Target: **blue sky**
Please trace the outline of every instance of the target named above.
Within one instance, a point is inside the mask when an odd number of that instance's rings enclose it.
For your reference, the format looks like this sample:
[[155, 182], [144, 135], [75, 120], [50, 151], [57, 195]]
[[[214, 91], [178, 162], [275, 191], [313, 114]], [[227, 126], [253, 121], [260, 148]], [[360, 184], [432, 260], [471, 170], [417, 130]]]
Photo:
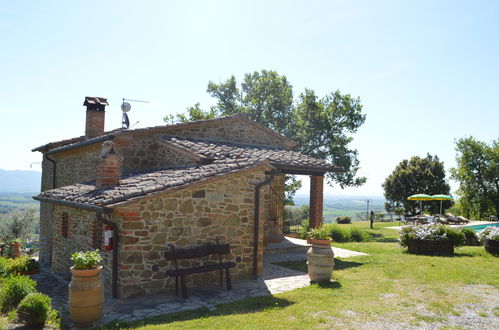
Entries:
[[82, 135], [84, 131], [85, 110], [82, 105], [85, 95], [108, 97], [110, 104], [106, 116], [106, 130], [120, 126], [121, 114], [119, 108], [122, 97], [149, 100], [149, 104], [134, 104], [130, 115], [132, 124], [138, 121], [137, 127], [162, 125], [165, 114], [184, 112], [185, 108], [198, 102], [205, 108], [214, 103], [206, 92], [208, 80], [221, 81], [233, 74], [240, 80], [245, 73], [270, 68], [289, 78], [296, 96], [305, 88], [311, 88], [321, 95], [337, 89], [361, 98], [367, 118], [365, 125], [354, 136], [353, 146], [358, 149], [362, 168], [360, 174], [369, 177], [364, 187], [342, 190], [335, 188], [326, 190], [337, 194], [382, 195], [381, 183], [401, 160], [415, 155], [436, 154], [444, 161], [447, 169], [455, 165], [454, 139], [471, 135], [488, 142], [498, 138], [499, 108], [499, 6], [497, 1], [148, 1], [113, 1], [57, 2], [11, 1], [0, 4], [0, 104], [2, 153], [0, 169], [30, 169], [30, 163], [41, 161], [41, 154], [29, 152], [32, 148], [51, 141]]

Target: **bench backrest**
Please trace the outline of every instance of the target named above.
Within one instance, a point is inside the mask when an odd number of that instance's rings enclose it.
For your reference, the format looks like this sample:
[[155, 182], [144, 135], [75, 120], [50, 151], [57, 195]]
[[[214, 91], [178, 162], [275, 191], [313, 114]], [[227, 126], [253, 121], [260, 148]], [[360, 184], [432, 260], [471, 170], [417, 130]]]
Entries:
[[198, 258], [207, 256], [215, 254], [230, 254], [230, 244], [210, 244], [201, 246], [188, 248], [181, 248], [177, 249], [172, 245], [170, 245], [171, 250], [166, 252], [165, 253], [165, 260], [189, 259]]

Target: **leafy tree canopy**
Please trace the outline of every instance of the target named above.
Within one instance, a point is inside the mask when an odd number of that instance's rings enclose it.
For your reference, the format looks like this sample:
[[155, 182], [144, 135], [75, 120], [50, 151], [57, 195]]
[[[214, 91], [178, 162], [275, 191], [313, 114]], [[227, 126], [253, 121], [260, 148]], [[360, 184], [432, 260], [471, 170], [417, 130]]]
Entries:
[[[438, 157], [428, 154], [423, 158], [415, 156], [408, 160], [404, 160], [399, 163], [391, 174], [387, 177], [382, 185], [384, 191], [384, 195], [388, 202], [385, 206], [388, 212], [397, 212], [401, 207], [407, 213], [416, 214], [420, 212], [419, 206], [419, 202], [413, 201], [408, 201], [407, 197], [416, 194], [426, 194], [430, 195], [441, 194], [450, 194], [450, 187], [445, 178], [445, 171], [443, 162], [440, 162]], [[423, 202], [423, 209], [433, 213], [439, 213], [439, 201], [433, 201], [429, 202]], [[444, 201], [444, 206], [450, 206], [450, 201]]]
[[[292, 86], [284, 75], [280, 75], [274, 71], [261, 70], [263, 71], [245, 74], [243, 81], [239, 87], [234, 76], [221, 83], [209, 82], [207, 92], [216, 99], [216, 104], [208, 110], [203, 110], [198, 103], [188, 108], [185, 114], [170, 115], [163, 118], [167, 122], [184, 122], [212, 118], [240, 113], [293, 140], [299, 144], [298, 151], [308, 155], [327, 160], [335, 165], [343, 168], [346, 172], [326, 174], [326, 180], [330, 185], [337, 184], [342, 188], [349, 186], [361, 186], [367, 178], [356, 176], [359, 166], [359, 162], [357, 158], [357, 150], [350, 148], [349, 144], [352, 140], [351, 134], [356, 132], [365, 120], [360, 99], [352, 97], [348, 94], [343, 94], [338, 90], [320, 98], [310, 89], [306, 89], [294, 100]], [[287, 198], [292, 197], [295, 191], [301, 187], [301, 182], [292, 177], [287, 180]]]
[[460, 182], [460, 187], [457, 192], [460, 197], [460, 205], [463, 213], [479, 219], [490, 215], [499, 215], [499, 140], [492, 141], [490, 145], [484, 142], [476, 140], [472, 137], [468, 137], [456, 141], [457, 160], [457, 167], [451, 169], [452, 178]]

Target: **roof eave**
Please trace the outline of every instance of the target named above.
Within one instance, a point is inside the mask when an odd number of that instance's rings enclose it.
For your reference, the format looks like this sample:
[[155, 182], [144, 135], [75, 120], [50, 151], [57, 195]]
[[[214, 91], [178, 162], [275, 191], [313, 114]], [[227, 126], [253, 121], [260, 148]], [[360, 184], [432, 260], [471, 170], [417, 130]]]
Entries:
[[107, 208], [108, 207], [114, 208], [127, 205], [141, 199], [147, 199], [152, 198], [164, 193], [167, 193], [199, 185], [208, 183], [217, 180], [223, 179], [233, 175], [239, 175], [242, 173], [253, 170], [256, 170], [260, 168], [265, 169], [271, 169], [275, 168], [266, 159], [265, 161], [252, 165], [254, 166], [245, 167], [235, 171], [220, 174], [196, 181], [190, 182], [186, 184], [175, 186], [160, 190], [150, 192], [144, 195], [137, 196], [113, 203], [107, 204]]
[[272, 165], [286, 174], [303, 175], [323, 175], [328, 172], [345, 172], [344, 168], [332, 166], [324, 167], [299, 166], [288, 165], [284, 165], [275, 163], [271, 163]]
[[37, 196], [33, 196], [32, 198], [39, 201], [44, 202], [46, 202], [68, 206], [97, 212], [101, 212], [108, 213], [112, 211], [112, 209], [108, 207], [91, 204], [81, 203], [71, 201], [55, 199], [45, 197]]

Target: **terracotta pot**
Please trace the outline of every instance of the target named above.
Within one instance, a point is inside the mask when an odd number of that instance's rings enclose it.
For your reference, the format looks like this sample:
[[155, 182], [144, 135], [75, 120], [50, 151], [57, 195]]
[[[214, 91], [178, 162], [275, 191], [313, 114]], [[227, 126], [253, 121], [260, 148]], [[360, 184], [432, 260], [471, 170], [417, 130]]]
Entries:
[[331, 240], [327, 239], [312, 239], [311, 238], [307, 239], [307, 241], [308, 244], [313, 244], [326, 245], [330, 246], [331, 242]]
[[444, 255], [450, 255], [454, 254], [454, 246], [452, 242], [447, 240], [420, 240], [408, 239], [408, 252], [414, 254]]
[[19, 243], [11, 243], [10, 246], [10, 254], [12, 258], [17, 258], [21, 256], [21, 244]]
[[331, 279], [334, 263], [334, 254], [330, 244], [330, 240], [317, 240], [311, 239], [310, 241], [312, 245], [307, 253], [307, 265], [309, 277], [311, 282], [315, 282], [328, 281]]
[[497, 257], [499, 257], [499, 241], [497, 240], [492, 240], [486, 239], [484, 243], [485, 250], [489, 253]]
[[92, 326], [101, 318], [103, 309], [104, 297], [104, 292], [100, 277], [102, 266], [97, 267], [99, 268], [88, 270], [75, 270], [73, 266], [70, 269], [72, 277], [69, 287], [69, 307], [71, 316], [74, 323], [78, 326]]

